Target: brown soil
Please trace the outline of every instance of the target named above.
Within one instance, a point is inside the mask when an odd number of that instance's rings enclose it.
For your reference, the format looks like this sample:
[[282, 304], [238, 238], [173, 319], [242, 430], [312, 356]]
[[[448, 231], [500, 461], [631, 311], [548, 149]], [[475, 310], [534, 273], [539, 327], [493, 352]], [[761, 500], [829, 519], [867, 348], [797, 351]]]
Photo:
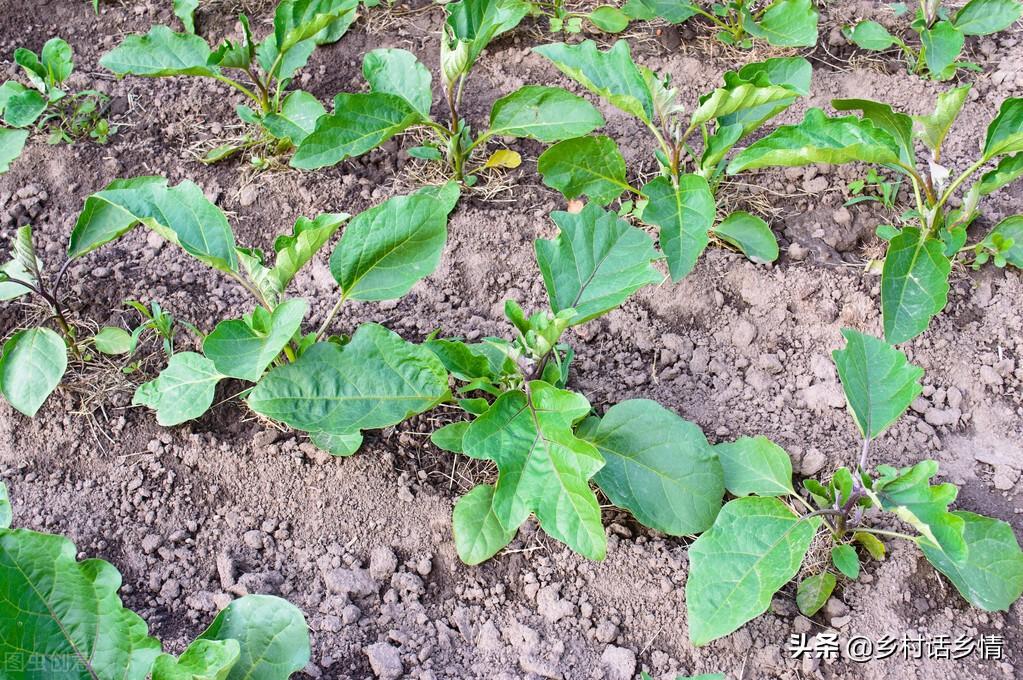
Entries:
[[[272, 430], [230, 400], [188, 426], [162, 430], [150, 412], [129, 407], [132, 388], [161, 368], [156, 345], [140, 373], [120, 377], [74, 374], [33, 421], [0, 404], [0, 475], [10, 486], [18, 525], [70, 535], [82, 554], [110, 560], [124, 574], [123, 596], [173, 652], [181, 650], [229, 597], [247, 592], [280, 593], [305, 610], [315, 646], [308, 677], [372, 678], [367, 646], [384, 641], [399, 651], [405, 678], [611, 678], [724, 671], [732, 678], [1012, 678], [1023, 659], [1022, 604], [1005, 614], [987, 614], [969, 607], [911, 545], [892, 545], [888, 561], [868, 564], [859, 583], [846, 583], [823, 613], [809, 620], [796, 612], [792, 587], [777, 595], [770, 612], [726, 639], [697, 650], [688, 644], [683, 591], [687, 541], [656, 535], [608, 507], [609, 553], [604, 563], [587, 562], [528, 525], [506, 552], [480, 567], [465, 567], [455, 557], [449, 516], [455, 498], [489, 473], [433, 447], [427, 437], [442, 412], [369, 436], [361, 453], [349, 459], [324, 458], [300, 435]], [[872, 203], [843, 209], [847, 182], [863, 175], [863, 167], [818, 168], [740, 176], [731, 199], [768, 212], [784, 253], [774, 267], [758, 267], [725, 250], [711, 250], [683, 283], [647, 289], [573, 339], [579, 355], [573, 384], [600, 410], [626, 398], [651, 397], [702, 426], [713, 442], [762, 432], [792, 452], [798, 470], [811, 474], [853, 461], [857, 440], [829, 356], [844, 325], [879, 333], [878, 279], [863, 272], [869, 254], [879, 252], [873, 228], [892, 217]], [[241, 243], [266, 247], [300, 215], [359, 210], [411, 187], [409, 162], [398, 140], [367, 156], [317, 173], [273, 172], [252, 177], [243, 160], [206, 168], [188, 149], [232, 134], [234, 97], [204, 79], [114, 80], [96, 61], [126, 33], [173, 21], [169, 1], [105, 3], [97, 18], [84, 0], [0, 1], [0, 53], [7, 58], [18, 44], [38, 50], [47, 38], [59, 34], [73, 44], [77, 67], [71, 86], [102, 89], [113, 97], [112, 116], [121, 129], [108, 145], [47, 146], [38, 135], [0, 183], [0, 228], [5, 239], [17, 223], [33, 222], [46, 266], [56, 268], [84, 197], [115, 179], [150, 174], [194, 180], [227, 211]], [[1023, 390], [1023, 282], [1018, 271], [955, 271], [948, 309], [906, 351], [926, 372], [924, 397], [877, 443], [874, 461], [905, 465], [930, 456], [941, 462], [943, 477], [963, 487], [957, 505], [1003, 518], [1023, 534]], [[500, 306], [507, 297], [537, 309], [545, 298], [530, 242], [556, 231], [546, 215], [564, 201], [540, 183], [533, 164], [541, 146], [526, 141], [515, 145], [527, 162], [508, 177], [511, 189], [491, 199], [466, 196], [452, 218], [447, 252], [440, 268], [399, 303], [351, 305], [337, 321], [339, 331], [373, 319], [415, 340], [435, 329], [470, 337], [506, 333]], [[141, 229], [70, 267], [75, 314], [100, 326], [123, 320], [122, 299], [154, 300], [202, 329], [249, 310], [242, 290]], [[811, 97], [782, 116], [788, 123], [835, 97], [874, 97], [923, 114], [943, 86], [908, 77], [894, 58], [862, 58], [837, 33], [842, 23], [858, 16], [892, 21], [872, 3], [843, 1], [824, 8]], [[791, 659], [785, 646], [789, 634], [831, 629], [841, 635], [1003, 635], [1004, 660], [907, 660], [900, 655], [867, 664]], [[339, 43], [316, 51], [300, 83], [326, 102], [338, 91], [362, 88], [361, 53], [378, 45], [409, 48], [436, 72], [439, 8], [417, 10], [387, 23], [361, 20]], [[646, 65], [670, 73], [690, 105], [741, 60], [763, 59], [767, 52], [726, 53], [697, 24], [677, 30], [642, 24], [634, 30], [634, 54]], [[1023, 91], [1023, 45], [1012, 31], [967, 44], [975, 61], [985, 65], [944, 156], [955, 169], [970, 163], [1001, 100]], [[466, 114], [480, 125], [494, 99], [525, 83], [569, 83], [529, 50], [542, 35], [528, 22], [485, 54], [467, 88]], [[272, 2], [217, 2], [200, 12], [200, 32], [215, 39], [232, 32], [237, 9], [249, 11], [259, 36], [268, 32]], [[619, 140], [631, 170], [652, 170], [648, 141], [634, 121], [606, 107], [607, 133]], [[323, 254], [297, 281], [296, 292], [310, 299], [317, 323], [330, 306], [333, 285]], [[979, 229], [1017, 210], [1023, 186], [993, 195]], [[27, 322], [34, 310], [12, 304], [0, 309], [0, 336]]]

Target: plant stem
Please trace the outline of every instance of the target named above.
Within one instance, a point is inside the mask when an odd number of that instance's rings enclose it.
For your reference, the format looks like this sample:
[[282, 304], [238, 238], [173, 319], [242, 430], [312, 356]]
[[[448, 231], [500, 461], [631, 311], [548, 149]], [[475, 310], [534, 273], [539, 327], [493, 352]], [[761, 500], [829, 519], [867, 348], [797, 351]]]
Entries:
[[915, 541], [917, 537], [907, 534], [899, 532], [868, 527], [861, 527], [856, 529], [856, 531], [861, 531], [867, 533], [881, 535], [913, 541]]
[[212, 77], [219, 81], [224, 83], [236, 89], [251, 99], [262, 107], [263, 105], [260, 98], [248, 88], [236, 81], [228, 77], [221, 74], [215, 74]]
[[316, 339], [318, 341], [323, 337], [329, 325], [340, 310], [344, 303], [348, 298], [348, 293], [343, 290], [336, 303], [329, 313], [317, 332]]
[[941, 198], [935, 206], [936, 210], [941, 208], [949, 199], [954, 192], [962, 183], [976, 172], [987, 163], [989, 159], [981, 158], [955, 179], [952, 183], [943, 193]]

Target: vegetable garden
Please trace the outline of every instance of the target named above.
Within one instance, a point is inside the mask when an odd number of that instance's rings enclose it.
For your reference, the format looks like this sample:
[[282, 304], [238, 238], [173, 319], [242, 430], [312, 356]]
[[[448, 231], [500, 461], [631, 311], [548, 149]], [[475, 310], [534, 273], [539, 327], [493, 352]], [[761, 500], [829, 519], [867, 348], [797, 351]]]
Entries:
[[[7, 678], [485, 678], [886, 677], [1011, 677], [1023, 659], [1023, 519], [1023, 311], [1023, 87], [1019, 0], [923, 1], [907, 8], [805, 0], [589, 3], [474, 0], [398, 3], [352, 0], [70, 2], [4, 11], [6, 80], [0, 88], [0, 660]], [[855, 637], [895, 639], [899, 652], [854, 661], [845, 643]], [[971, 648], [959, 656], [931, 652], [943, 638]]]

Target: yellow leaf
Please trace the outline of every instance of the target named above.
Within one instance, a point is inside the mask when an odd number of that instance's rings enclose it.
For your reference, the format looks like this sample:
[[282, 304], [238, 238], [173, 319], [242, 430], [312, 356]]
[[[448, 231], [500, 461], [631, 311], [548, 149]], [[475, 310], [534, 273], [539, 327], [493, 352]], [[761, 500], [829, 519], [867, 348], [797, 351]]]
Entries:
[[505, 149], [501, 149], [494, 152], [484, 165], [483, 169], [498, 168], [514, 169], [521, 165], [521, 156], [517, 152]]

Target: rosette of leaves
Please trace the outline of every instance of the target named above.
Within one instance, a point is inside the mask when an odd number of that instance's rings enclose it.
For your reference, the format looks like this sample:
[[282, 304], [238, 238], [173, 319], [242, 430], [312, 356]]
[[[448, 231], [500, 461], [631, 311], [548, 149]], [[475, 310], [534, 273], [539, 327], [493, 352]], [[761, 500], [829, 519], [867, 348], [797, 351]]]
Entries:
[[819, 14], [812, 0], [776, 0], [770, 1], [746, 0], [729, 0], [713, 4], [707, 9], [699, 3], [676, 0], [627, 0], [621, 11], [629, 18], [643, 20], [659, 18], [674, 24], [681, 24], [696, 16], [706, 19], [717, 29], [716, 38], [723, 43], [749, 49], [758, 39], [776, 47], [814, 47], [818, 38], [818, 22]]
[[[633, 62], [627, 42], [618, 40], [612, 48], [601, 52], [592, 40], [575, 45], [557, 43], [533, 48], [552, 62], [560, 71], [612, 105], [640, 120], [653, 137], [659, 175], [639, 188], [630, 183], [623, 156], [614, 140], [606, 136], [575, 137], [556, 144], [539, 156], [538, 168], [545, 184], [561, 192], [568, 199], [584, 196], [603, 207], [627, 194], [621, 213], [632, 211], [639, 219], [660, 229], [660, 241], [674, 282], [690, 273], [711, 238], [735, 248], [757, 263], [772, 262], [779, 256], [776, 238], [764, 219], [744, 211], [736, 211], [717, 221], [716, 193], [723, 177], [726, 158], [734, 145], [786, 109], [810, 89], [811, 65], [801, 57], [768, 59], [725, 74], [723, 85], [702, 97], [688, 118], [669, 80]], [[703, 139], [702, 149], [693, 149], [692, 138]]]
[[[882, 539], [899, 538], [915, 542], [932, 565], [948, 578], [970, 605], [989, 611], [1005, 611], [1023, 594], [1023, 554], [1009, 523], [949, 507], [956, 499], [958, 489], [950, 483], [930, 484], [939, 467], [931, 459], [900, 469], [882, 464], [869, 471], [868, 460], [871, 442], [897, 420], [920, 393], [923, 370], [908, 363], [904, 354], [880, 339], [845, 328], [846, 347], [832, 353], [849, 408], [864, 441], [854, 466], [836, 468], [826, 483], [811, 478], [803, 481], [803, 494], [793, 486], [790, 456], [780, 447], [762, 436], [715, 446], [729, 493], [737, 498], [725, 504], [713, 524], [690, 548], [690, 569], [686, 587], [689, 635], [693, 644], [702, 645], [729, 634], [767, 610], [774, 595], [803, 570], [796, 592], [797, 606], [809, 617], [821, 609], [841, 578], [857, 580], [863, 556], [882, 561], [887, 553]], [[820, 535], [830, 548], [831, 566], [808, 575], [803, 562], [812, 543]], [[877, 526], [881, 523], [908, 525], [912, 534]]]
[[77, 548], [66, 537], [10, 527], [11, 515], [6, 486], [0, 481], [0, 573], [6, 593], [0, 604], [0, 652], [8, 669], [52, 669], [52, 674], [93, 678], [123, 678], [127, 680], [192, 680], [199, 677], [221, 680], [284, 680], [308, 665], [310, 653], [309, 633], [302, 611], [284, 599], [266, 595], [249, 595], [231, 602], [212, 623], [179, 657], [162, 652], [160, 642], [149, 635], [147, 623], [132, 610], [124, 608], [118, 594], [122, 577], [114, 566], [100, 559], [76, 560]]
[[[407, 196], [394, 197], [351, 218], [344, 214], [323, 214], [313, 219], [299, 218], [291, 232], [274, 240], [272, 258], [255, 248], [239, 248], [226, 217], [191, 181], [170, 187], [162, 177], [119, 180], [89, 197], [72, 233], [69, 253], [73, 258], [91, 252], [139, 225], [149, 228], [200, 261], [223, 273], [251, 294], [256, 308], [241, 318], [221, 321], [203, 340], [201, 352], [176, 352], [157, 379], [139, 386], [133, 403], [155, 409], [159, 423], [168, 427], [199, 417], [210, 408], [219, 382], [230, 377], [256, 385], [245, 392], [247, 405], [255, 412], [310, 434], [314, 443], [337, 455], [348, 455], [360, 448], [363, 430], [388, 427], [434, 406], [448, 397], [448, 377], [441, 362], [426, 348], [408, 342], [379, 324], [362, 324], [350, 337], [329, 335], [331, 321], [346, 302], [395, 300], [406, 294], [415, 283], [435, 271], [446, 243], [448, 216], [460, 196], [456, 184], [425, 188]], [[287, 290], [294, 277], [345, 226], [330, 257], [330, 270], [339, 286], [338, 299], [317, 330], [305, 332], [302, 325], [310, 307], [305, 299], [288, 297]]]
[[23, 150], [33, 126], [39, 129], [47, 128], [51, 130], [50, 143], [71, 142], [78, 137], [91, 136], [102, 144], [113, 131], [102, 116], [101, 109], [109, 98], [94, 90], [70, 93], [61, 88], [73, 71], [73, 53], [68, 43], [60, 38], [50, 38], [38, 54], [24, 47], [14, 50], [14, 60], [21, 68], [29, 84], [25, 85], [15, 80], [8, 80], [0, 86], [0, 174], [5, 173]]
[[589, 102], [560, 88], [529, 85], [498, 99], [491, 108], [489, 126], [477, 133], [459, 112], [466, 81], [480, 54], [494, 38], [515, 28], [529, 10], [529, 4], [521, 0], [461, 0], [445, 5], [446, 19], [442, 29], [440, 67], [443, 96], [449, 119], [442, 123], [430, 116], [433, 103], [433, 75], [411, 52], [393, 47], [369, 51], [363, 59], [363, 74], [369, 86], [369, 92], [337, 94], [333, 112], [320, 117], [311, 133], [303, 140], [290, 163], [301, 170], [328, 167], [376, 148], [393, 137], [414, 128], [424, 128], [428, 140], [408, 151], [413, 157], [443, 162], [452, 178], [471, 186], [481, 171], [497, 168], [515, 168], [522, 162], [519, 153], [502, 148], [486, 156], [478, 156], [493, 138], [524, 138], [549, 143], [586, 134], [604, 124], [604, 119]]
[[[991, 35], [1007, 29], [1023, 15], [1023, 5], [1017, 0], [971, 0], [953, 14], [938, 0], [921, 0], [909, 28], [918, 35], [918, 45], [914, 47], [890, 32], [877, 21], [867, 20], [842, 28], [846, 38], [861, 48], [873, 51], [884, 51], [896, 46], [901, 50], [910, 72], [938, 80], [950, 80], [960, 68], [981, 72], [981, 67], [972, 62], [960, 60], [967, 36]], [[907, 11], [907, 5], [892, 3], [899, 16]]]
[[236, 41], [226, 39], [215, 48], [191, 31], [177, 33], [167, 26], [155, 25], [144, 35], [128, 35], [121, 44], [101, 58], [100, 65], [120, 76], [168, 77], [187, 76], [210, 78], [228, 85], [246, 97], [248, 104], [238, 106], [235, 111], [242, 120], [258, 129], [258, 134], [249, 134], [242, 141], [217, 147], [204, 156], [207, 162], [215, 162], [249, 149], [264, 148], [275, 154], [283, 154], [297, 147], [312, 130], [316, 120], [325, 113], [325, 107], [311, 94], [302, 90], [287, 90], [297, 71], [304, 67], [316, 47], [335, 42], [341, 38], [356, 19], [359, 0], [282, 0], [276, 8], [272, 32], [260, 42], [255, 42], [247, 15], [238, 15], [243, 35]]
[[724, 488], [721, 466], [699, 427], [652, 401], [637, 398], [614, 405], [601, 417], [595, 416], [585, 396], [568, 388], [567, 380], [573, 352], [561, 339], [567, 330], [609, 313], [642, 287], [660, 282], [664, 276], [652, 265], [659, 256], [648, 234], [592, 203], [577, 214], [556, 211], [551, 215], [560, 232], [554, 240], [536, 240], [536, 255], [550, 302], [550, 309], [527, 316], [516, 302], [507, 300], [504, 311], [514, 330], [513, 339], [490, 337], [472, 344], [453, 339], [431, 339], [426, 343], [460, 384], [457, 402], [473, 419], [449, 424], [434, 432], [431, 439], [441, 449], [496, 463], [498, 473], [494, 484], [481, 484], [457, 501], [453, 515], [454, 542], [461, 560], [472, 565], [487, 560], [504, 548], [531, 514], [546, 533], [588, 558], [600, 560], [606, 555], [606, 540], [594, 484], [615, 504], [632, 512], [640, 522], [671, 535], [695, 534], [710, 527], [720, 506]]
[[[774, 166], [799, 166], [816, 163], [841, 164], [857, 161], [882, 166], [909, 179], [916, 206], [902, 215], [902, 226], [880, 225], [876, 234], [889, 243], [881, 274], [881, 304], [885, 339], [896, 345], [920, 335], [947, 303], [952, 262], [964, 261], [978, 267], [989, 261], [1002, 268], [1007, 264], [1023, 268], [1023, 216], [1017, 215], [1004, 219], [971, 244], [966, 230], [980, 217], [981, 199], [1023, 176], [1023, 98], [1007, 98], [988, 127], [978, 158], [957, 175], [942, 164], [942, 147], [968, 96], [969, 85], [942, 92], [932, 115], [912, 116], [893, 110], [888, 104], [862, 99], [833, 100], [832, 107], [841, 112], [858, 111], [859, 115], [833, 117], [816, 108], [809, 110], [801, 123], [782, 127], [740, 152], [727, 167], [729, 173]], [[930, 154], [925, 165], [917, 160], [915, 146], [919, 140]], [[957, 196], [961, 206], [952, 209], [949, 201]]]

